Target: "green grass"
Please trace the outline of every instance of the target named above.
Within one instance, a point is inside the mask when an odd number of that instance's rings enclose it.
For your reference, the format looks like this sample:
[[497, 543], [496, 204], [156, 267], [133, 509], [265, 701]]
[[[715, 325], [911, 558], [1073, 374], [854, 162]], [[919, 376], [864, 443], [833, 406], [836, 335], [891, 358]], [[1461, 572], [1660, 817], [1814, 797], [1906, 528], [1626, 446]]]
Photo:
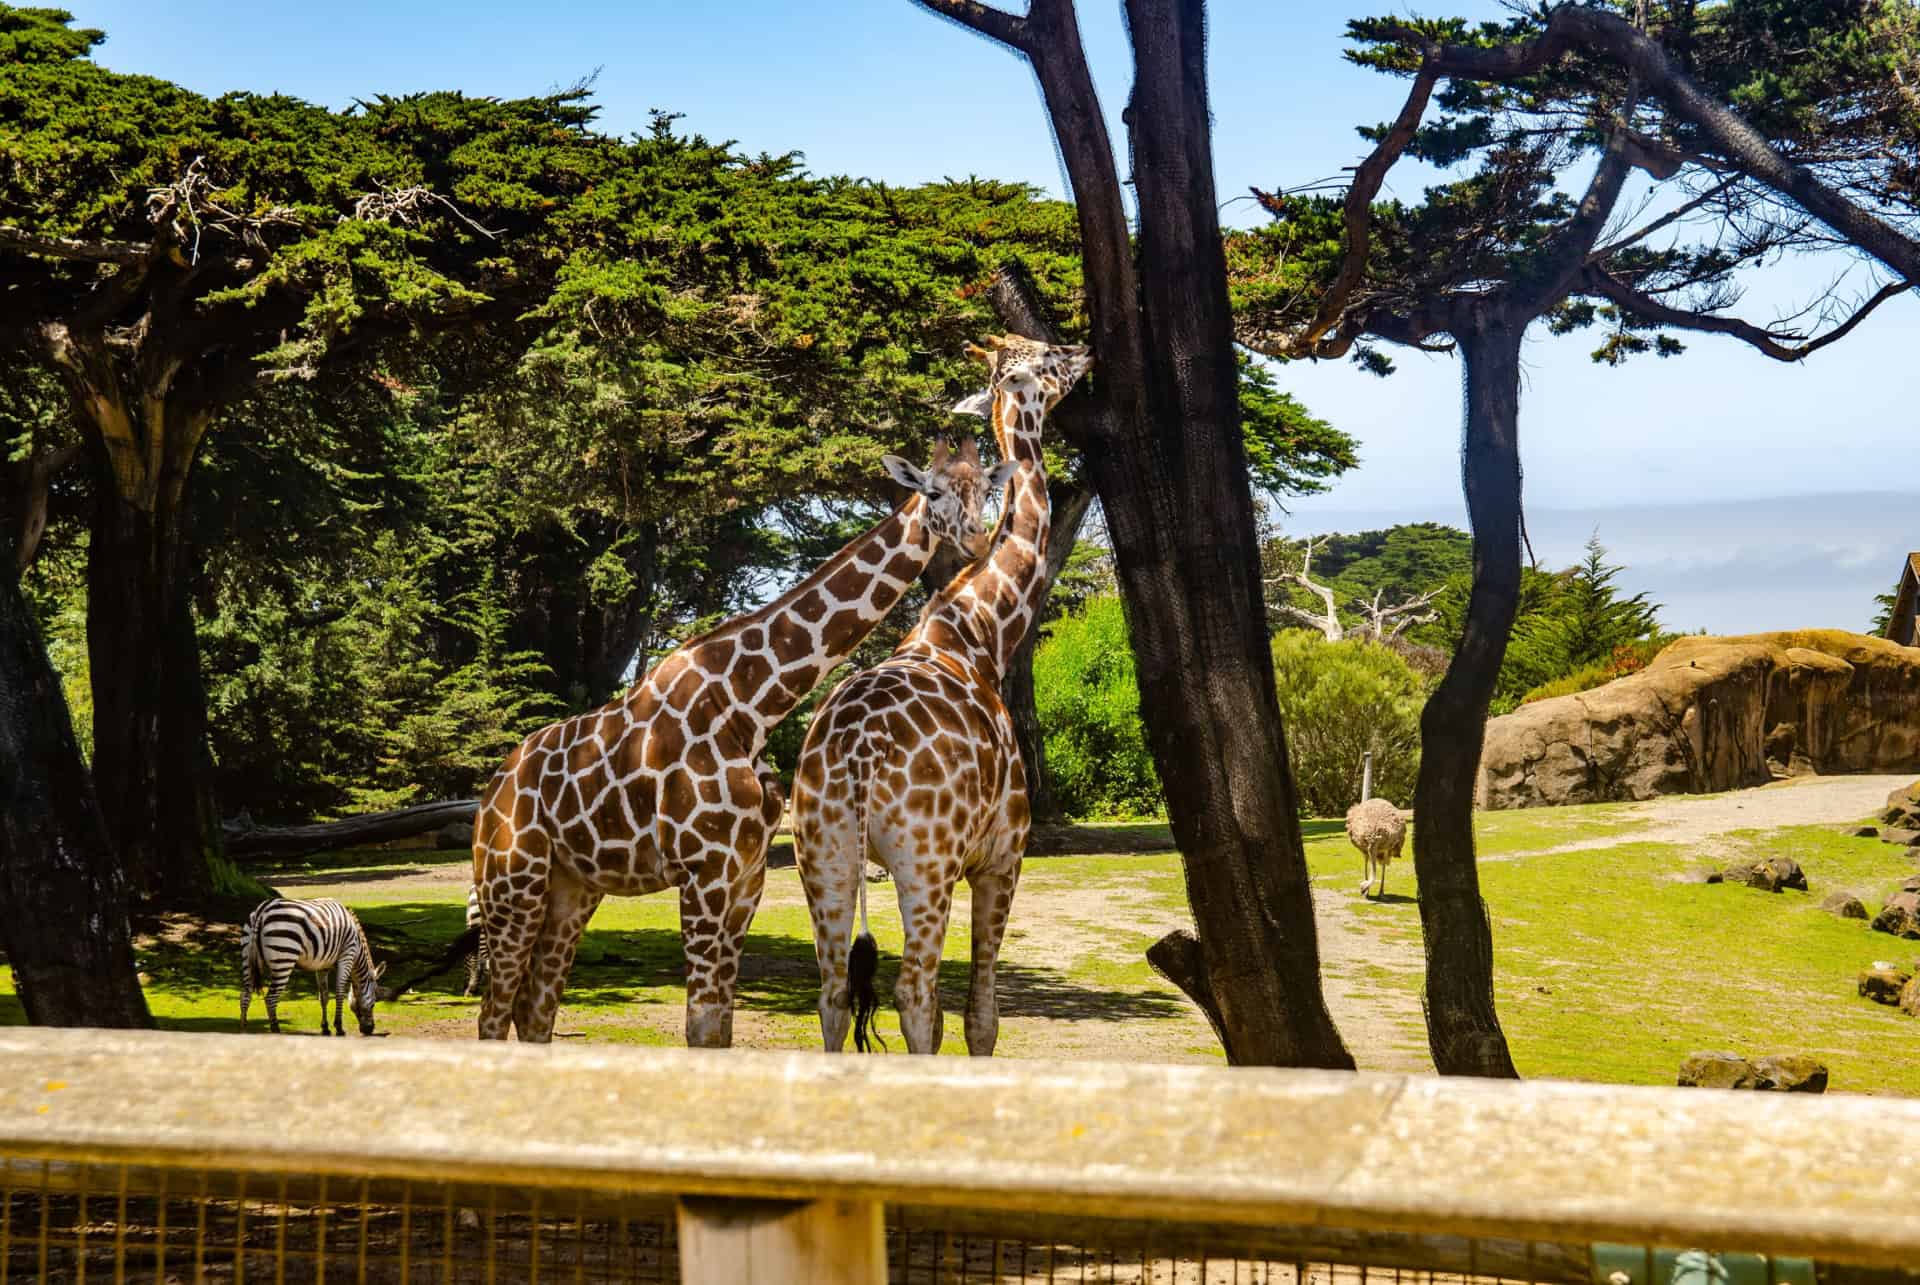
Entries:
[[[1681, 880], [1702, 858], [1676, 846], [1636, 840], [1637, 823], [1618, 805], [1489, 814], [1479, 820], [1481, 882], [1494, 927], [1499, 1011], [1523, 1075], [1667, 1084], [1691, 1051], [1808, 1052], [1828, 1062], [1836, 1090], [1920, 1095], [1920, 1022], [1855, 995], [1855, 974], [1874, 960], [1920, 961], [1920, 947], [1817, 909], [1826, 892], [1847, 888], [1873, 908], [1914, 866], [1899, 849], [1820, 826], [1737, 835], [1719, 841], [1721, 856], [1790, 854], [1806, 869], [1813, 892], [1775, 894]], [[1002, 960], [1003, 1055], [1217, 1060], [1205, 1022], [1144, 963], [1145, 946], [1187, 918], [1183, 874], [1176, 854], [1039, 857], [1028, 860]], [[676, 900], [662, 895], [605, 901], [582, 945], [558, 1029], [566, 1039], [677, 1044], [683, 997]], [[356, 908], [383, 954], [426, 958], [460, 933], [464, 907], [463, 855], [386, 851], [342, 854], [258, 872], [292, 896], [335, 896]], [[757, 1047], [816, 1047], [817, 981], [808, 920], [794, 871], [772, 869], [739, 986], [736, 1042]], [[1359, 863], [1336, 820], [1304, 825], [1309, 872], [1381, 954], [1344, 963], [1337, 973], [1362, 1001], [1390, 996], [1405, 1009], [1421, 987], [1417, 884], [1410, 859], [1394, 863], [1385, 902], [1358, 900]], [[177, 921], [144, 939], [139, 953], [155, 1018], [166, 1028], [237, 1030], [235, 929]], [[478, 1001], [460, 997], [458, 969], [381, 1008], [380, 1028], [393, 1034], [470, 1038]], [[948, 1053], [959, 1053], [969, 946], [965, 887], [957, 895], [941, 977]], [[900, 947], [891, 884], [871, 885], [887, 990]], [[304, 1031], [317, 1020], [311, 988], [301, 986], [286, 1012], [291, 1026]], [[0, 971], [0, 1025], [24, 1020], [7, 972]], [[1598, 840], [1606, 845], [1556, 854], [1555, 846]], [[900, 1047], [890, 1009], [881, 1030]], [[1357, 1046], [1362, 1065], [1383, 1061]]]

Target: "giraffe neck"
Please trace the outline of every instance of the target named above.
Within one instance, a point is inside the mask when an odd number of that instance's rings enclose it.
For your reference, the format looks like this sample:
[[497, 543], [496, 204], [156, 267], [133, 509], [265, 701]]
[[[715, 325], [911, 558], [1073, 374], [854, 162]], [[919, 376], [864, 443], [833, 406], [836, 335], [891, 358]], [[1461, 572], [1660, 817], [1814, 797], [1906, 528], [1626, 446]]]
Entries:
[[[716, 721], [742, 711], [758, 730], [754, 751], [764, 744], [765, 735], [861, 643], [929, 564], [937, 544], [925, 521], [926, 498], [916, 495], [894, 513], [843, 548], [785, 594], [753, 612], [737, 618], [686, 644], [678, 653], [707, 676], [724, 679], [730, 707], [708, 711]], [[679, 679], [664, 672], [671, 656], [655, 670], [665, 684]]]
[[997, 684], [1035, 619], [1046, 588], [1046, 553], [1050, 530], [1050, 503], [1041, 447], [1045, 403], [1037, 386], [1029, 384], [996, 387], [991, 415], [1003, 457], [1016, 465], [988, 556], [967, 569], [934, 597], [899, 650], [927, 649], [964, 659]]

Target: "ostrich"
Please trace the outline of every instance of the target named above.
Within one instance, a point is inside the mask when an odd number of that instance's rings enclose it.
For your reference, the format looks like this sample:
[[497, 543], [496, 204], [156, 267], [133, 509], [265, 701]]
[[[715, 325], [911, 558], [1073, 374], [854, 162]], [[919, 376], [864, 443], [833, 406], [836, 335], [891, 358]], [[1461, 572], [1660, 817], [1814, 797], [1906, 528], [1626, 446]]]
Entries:
[[1349, 809], [1346, 815], [1346, 832], [1350, 841], [1363, 855], [1363, 881], [1360, 891], [1364, 899], [1374, 882], [1376, 867], [1378, 872], [1378, 896], [1384, 896], [1384, 881], [1388, 864], [1400, 855], [1405, 836], [1405, 823], [1398, 809], [1385, 799], [1371, 798], [1372, 755], [1369, 751], [1363, 758], [1363, 779], [1360, 802]]

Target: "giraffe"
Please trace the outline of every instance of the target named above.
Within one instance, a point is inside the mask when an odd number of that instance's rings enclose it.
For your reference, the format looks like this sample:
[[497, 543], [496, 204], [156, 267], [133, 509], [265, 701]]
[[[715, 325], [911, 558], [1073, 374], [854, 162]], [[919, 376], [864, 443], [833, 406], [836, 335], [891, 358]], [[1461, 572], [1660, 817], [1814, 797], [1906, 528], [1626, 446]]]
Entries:
[[[965, 1028], [969, 1053], [988, 1057], [998, 1038], [995, 965], [1030, 829], [1025, 770], [999, 686], [1009, 660], [1031, 627], [1043, 593], [1050, 514], [1041, 444], [1043, 419], [1092, 363], [1088, 350], [1013, 337], [993, 339], [990, 350], [970, 348], [991, 367], [990, 390], [954, 408], [975, 413], [988, 404], [1003, 459], [1015, 465], [991, 551], [931, 599], [918, 624], [889, 659], [840, 683], [814, 715], [796, 772], [793, 801], [797, 860], [812, 919], [822, 986], [819, 1010], [826, 1050], [839, 1052], [853, 1021], [856, 1047], [865, 1049], [873, 1007], [872, 974], [878, 956], [866, 927], [864, 865], [869, 856], [893, 876], [906, 942], [894, 996], [910, 1052], [937, 1053], [943, 1035], [935, 979], [956, 882], [964, 876], [972, 891], [973, 959]], [[862, 935], [849, 952], [857, 901]]]
[[893, 455], [884, 458], [888, 475], [913, 492], [906, 502], [778, 599], [688, 642], [664, 658], [621, 700], [534, 732], [508, 756], [483, 795], [473, 834], [474, 867], [491, 970], [477, 1025], [481, 1039], [505, 1039], [511, 1026], [522, 1041], [549, 1043], [565, 981], [584, 928], [603, 897], [678, 889], [687, 980], [685, 1040], [693, 1047], [726, 1047], [731, 1043], [732, 1001], [742, 944], [763, 888], [766, 850], [781, 808], [777, 782], [760, 757], [770, 730], [867, 636], [927, 565], [942, 540], [975, 558], [985, 551], [980, 507], [1005, 474], [983, 475], [975, 442], [967, 437], [956, 452], [939, 443], [926, 472]]

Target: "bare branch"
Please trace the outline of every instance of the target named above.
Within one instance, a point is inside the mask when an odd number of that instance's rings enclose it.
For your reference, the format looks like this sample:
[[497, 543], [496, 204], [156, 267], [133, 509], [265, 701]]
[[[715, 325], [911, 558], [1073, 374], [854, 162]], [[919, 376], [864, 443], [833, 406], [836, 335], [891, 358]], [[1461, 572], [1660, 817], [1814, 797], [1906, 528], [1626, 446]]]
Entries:
[[1384, 589], [1377, 589], [1372, 599], [1356, 598], [1353, 605], [1367, 618], [1360, 631], [1361, 636], [1384, 642], [1397, 639], [1411, 626], [1437, 620], [1438, 612], [1425, 609], [1439, 596], [1440, 589], [1429, 590], [1398, 604], [1383, 605]]
[[155, 248], [148, 244], [108, 240], [86, 241], [68, 238], [39, 236], [15, 227], [0, 225], [0, 249], [71, 261], [131, 265], [142, 263], [153, 255]]
[[1274, 603], [1274, 614], [1284, 620], [1292, 620], [1319, 631], [1330, 641], [1341, 641], [1346, 633], [1339, 618], [1334, 591], [1310, 579], [1311, 558], [1316, 549], [1330, 538], [1323, 536], [1316, 540], [1310, 537], [1306, 540], [1301, 569], [1296, 572], [1284, 572], [1280, 575], [1266, 579], [1265, 583], [1271, 586], [1286, 584], [1297, 585], [1319, 596], [1324, 604], [1324, 615], [1317, 616], [1290, 603]]
[[913, 0], [918, 4], [932, 12], [1024, 53], [1031, 53], [1027, 19], [973, 0]]

